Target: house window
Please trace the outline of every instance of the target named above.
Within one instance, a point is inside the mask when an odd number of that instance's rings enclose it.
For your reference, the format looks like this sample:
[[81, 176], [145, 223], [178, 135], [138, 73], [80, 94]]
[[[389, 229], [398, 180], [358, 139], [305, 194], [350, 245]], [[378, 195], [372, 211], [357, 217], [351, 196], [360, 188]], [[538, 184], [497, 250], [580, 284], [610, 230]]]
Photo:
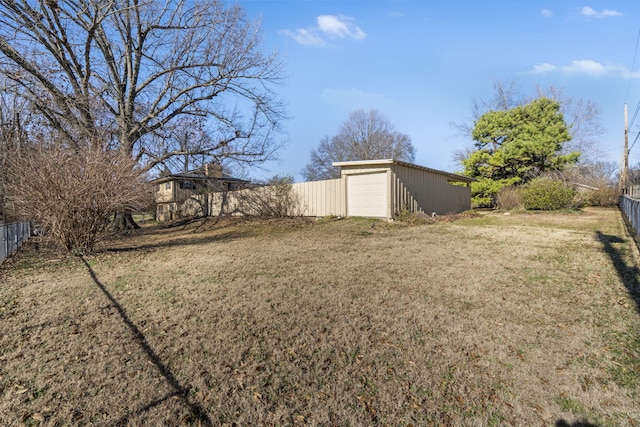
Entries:
[[196, 188], [195, 183], [196, 182], [190, 181], [181, 181], [180, 184], [180, 188], [185, 189], [194, 189]]
[[169, 182], [168, 181], [165, 185], [165, 190], [170, 190], [171, 188], [171, 183]]

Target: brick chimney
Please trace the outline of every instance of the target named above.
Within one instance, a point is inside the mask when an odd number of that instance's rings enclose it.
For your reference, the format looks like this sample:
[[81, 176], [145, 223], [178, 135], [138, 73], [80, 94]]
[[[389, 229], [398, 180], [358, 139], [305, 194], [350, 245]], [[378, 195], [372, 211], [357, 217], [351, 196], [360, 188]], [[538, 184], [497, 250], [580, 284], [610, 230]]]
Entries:
[[213, 178], [221, 178], [222, 176], [222, 166], [217, 164], [212, 163], [210, 164], [205, 164], [205, 175], [206, 175]]

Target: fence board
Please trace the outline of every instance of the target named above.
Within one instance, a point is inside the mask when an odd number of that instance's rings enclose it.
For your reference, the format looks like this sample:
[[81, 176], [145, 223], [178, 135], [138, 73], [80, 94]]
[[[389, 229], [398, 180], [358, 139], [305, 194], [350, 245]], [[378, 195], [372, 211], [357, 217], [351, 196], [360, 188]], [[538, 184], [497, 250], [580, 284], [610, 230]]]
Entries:
[[623, 213], [627, 220], [632, 226], [636, 234], [640, 234], [640, 199], [633, 198], [623, 194], [620, 198], [620, 207]]
[[9, 256], [17, 250], [31, 235], [31, 222], [14, 222], [16, 223], [0, 224], [0, 264]]

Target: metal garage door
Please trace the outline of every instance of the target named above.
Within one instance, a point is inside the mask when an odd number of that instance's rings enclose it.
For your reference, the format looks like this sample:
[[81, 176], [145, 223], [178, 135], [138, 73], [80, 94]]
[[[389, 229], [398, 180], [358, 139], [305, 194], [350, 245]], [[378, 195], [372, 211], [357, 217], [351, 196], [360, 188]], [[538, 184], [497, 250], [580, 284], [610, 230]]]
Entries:
[[380, 217], [387, 217], [388, 208], [387, 189], [387, 172], [382, 173], [378, 173], [355, 175], [348, 175], [347, 180], [347, 204], [349, 216]]

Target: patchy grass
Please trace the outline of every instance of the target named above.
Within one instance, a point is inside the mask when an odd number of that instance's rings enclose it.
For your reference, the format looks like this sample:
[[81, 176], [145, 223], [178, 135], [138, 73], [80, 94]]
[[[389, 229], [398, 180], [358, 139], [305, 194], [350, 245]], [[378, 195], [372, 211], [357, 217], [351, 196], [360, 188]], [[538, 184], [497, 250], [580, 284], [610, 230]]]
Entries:
[[166, 226], [154, 225], [127, 236], [104, 241], [99, 254], [85, 260], [61, 255], [44, 246], [28, 245], [0, 275], [0, 425], [590, 425], [636, 425], [639, 418], [638, 272], [632, 240], [627, 236], [617, 209], [589, 209], [584, 212], [503, 215], [495, 212], [463, 215], [425, 225], [331, 218], [316, 222], [302, 219], [264, 221], [216, 218]]

